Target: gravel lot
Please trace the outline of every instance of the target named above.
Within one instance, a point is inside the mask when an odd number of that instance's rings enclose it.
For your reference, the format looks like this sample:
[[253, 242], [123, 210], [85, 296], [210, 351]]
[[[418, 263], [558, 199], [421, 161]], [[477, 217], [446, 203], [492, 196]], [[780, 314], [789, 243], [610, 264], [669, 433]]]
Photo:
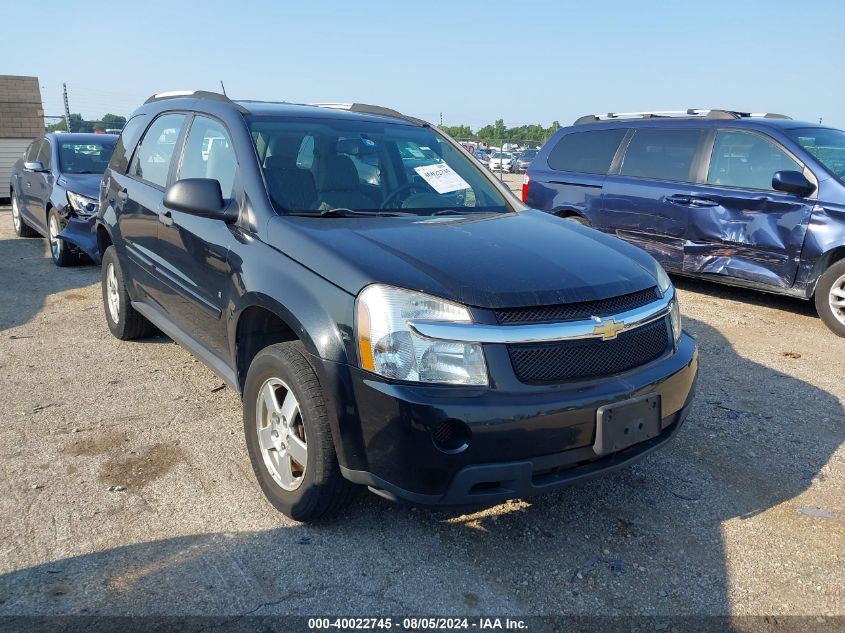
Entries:
[[50, 263], [44, 239], [15, 239], [8, 207], [0, 209], [0, 377], [2, 475], [0, 488], [0, 615], [21, 614], [558, 614], [755, 614], [845, 615], [845, 342], [828, 332], [807, 303], [677, 279], [686, 327], [700, 340], [702, 373], [692, 414], [675, 443], [636, 466], [591, 483], [527, 501], [517, 500], [469, 515], [407, 508], [364, 493], [334, 522], [312, 526], [299, 525], [278, 514], [265, 502], [251, 473], [242, 435], [239, 398], [193, 357], [164, 336], [126, 344], [110, 336], [102, 311], [98, 268], [89, 265], [59, 270]]

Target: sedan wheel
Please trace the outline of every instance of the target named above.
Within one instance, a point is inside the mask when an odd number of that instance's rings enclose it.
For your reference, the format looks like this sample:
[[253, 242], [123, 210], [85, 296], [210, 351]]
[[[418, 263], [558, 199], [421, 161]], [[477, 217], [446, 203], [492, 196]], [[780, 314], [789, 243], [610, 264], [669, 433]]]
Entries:
[[65, 242], [58, 236], [61, 232], [63, 228], [57, 209], [51, 209], [49, 213], [48, 222], [48, 238], [53, 261], [56, 265], [61, 267], [69, 265], [74, 257], [74, 255], [70, 250]]
[[23, 218], [21, 212], [17, 198], [16, 192], [12, 189], [11, 193], [12, 213], [13, 225], [15, 233], [18, 237], [34, 237], [38, 235], [36, 231], [29, 226]]

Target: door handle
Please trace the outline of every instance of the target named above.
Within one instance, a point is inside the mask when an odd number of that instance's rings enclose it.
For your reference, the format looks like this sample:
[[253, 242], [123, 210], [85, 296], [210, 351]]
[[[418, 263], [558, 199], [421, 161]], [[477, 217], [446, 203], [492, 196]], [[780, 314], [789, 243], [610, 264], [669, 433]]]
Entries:
[[674, 204], [683, 205], [691, 205], [691, 197], [687, 195], [675, 194], [676, 195], [667, 196], [665, 199], [666, 201]]
[[166, 226], [172, 226], [174, 223], [170, 210], [167, 210], [160, 213], [158, 217], [159, 221]]
[[708, 208], [712, 207], [719, 206], [719, 202], [706, 198], [690, 197], [689, 204], [694, 207], [701, 208]]

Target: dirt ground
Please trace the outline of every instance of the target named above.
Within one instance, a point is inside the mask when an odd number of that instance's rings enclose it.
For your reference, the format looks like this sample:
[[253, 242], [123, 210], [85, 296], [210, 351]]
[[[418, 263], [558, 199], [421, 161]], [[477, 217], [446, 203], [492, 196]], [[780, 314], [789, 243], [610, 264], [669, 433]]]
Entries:
[[164, 336], [125, 343], [111, 337], [103, 317], [98, 268], [90, 265], [59, 269], [50, 263], [44, 239], [15, 239], [8, 207], [0, 210], [0, 452], [0, 615], [21, 614], [486, 614], [845, 615], [845, 341], [832, 336], [805, 302], [677, 279], [686, 328], [699, 339], [702, 373], [690, 420], [672, 445], [633, 467], [581, 486], [525, 501], [517, 500], [468, 515], [408, 508], [364, 493], [333, 522], [306, 527], [286, 519], [265, 502], [252, 476], [244, 444], [239, 397], [193, 357]]

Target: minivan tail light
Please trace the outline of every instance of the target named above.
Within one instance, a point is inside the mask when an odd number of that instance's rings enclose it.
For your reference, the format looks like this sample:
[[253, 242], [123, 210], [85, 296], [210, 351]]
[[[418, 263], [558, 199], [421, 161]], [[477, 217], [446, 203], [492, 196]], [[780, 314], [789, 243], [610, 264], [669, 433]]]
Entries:
[[522, 188], [522, 201], [527, 203], [527, 198], [530, 181], [530, 177], [526, 174], [523, 181]]

